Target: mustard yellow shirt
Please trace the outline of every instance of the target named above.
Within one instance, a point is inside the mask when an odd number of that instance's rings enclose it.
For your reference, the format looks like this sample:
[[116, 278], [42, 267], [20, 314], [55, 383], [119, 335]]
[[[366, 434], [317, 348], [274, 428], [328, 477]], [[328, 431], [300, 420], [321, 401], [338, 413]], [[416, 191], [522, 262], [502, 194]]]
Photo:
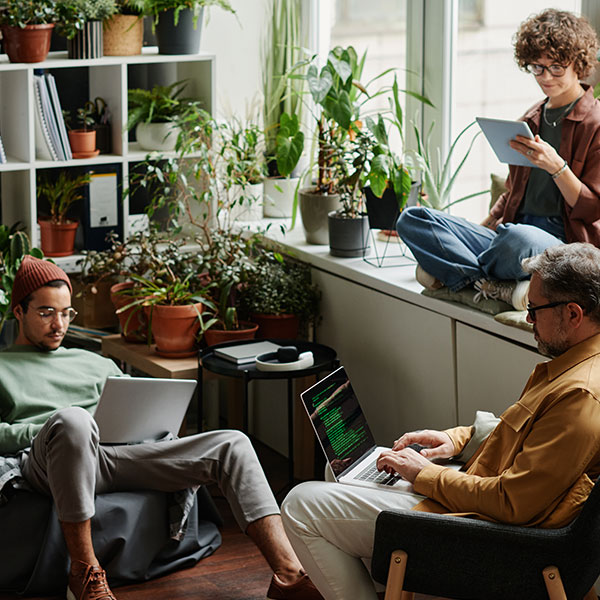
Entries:
[[[414, 508], [424, 512], [451, 513], [518, 525], [556, 528], [566, 525], [577, 515], [593, 487], [593, 482], [600, 474], [600, 334], [581, 342], [553, 360], [537, 365], [526, 385], [519, 400], [502, 414], [498, 425], [460, 472], [434, 463], [420, 471], [414, 483], [415, 491], [429, 497]], [[454, 443], [457, 455], [464, 447], [471, 436], [471, 427], [458, 427], [447, 431]]]

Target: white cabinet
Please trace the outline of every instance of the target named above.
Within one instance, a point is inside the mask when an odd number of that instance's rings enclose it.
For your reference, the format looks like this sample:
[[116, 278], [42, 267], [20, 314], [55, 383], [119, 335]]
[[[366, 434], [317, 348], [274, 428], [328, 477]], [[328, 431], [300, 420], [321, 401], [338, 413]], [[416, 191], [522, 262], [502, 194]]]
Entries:
[[450, 318], [319, 270], [313, 269], [313, 279], [323, 292], [321, 307], [322, 321], [318, 329], [318, 341], [331, 346], [337, 351], [341, 364], [345, 366], [377, 442], [389, 446], [402, 432], [431, 427], [439, 429], [452, 427], [456, 424], [453, 322]]
[[518, 400], [531, 372], [537, 364], [547, 359], [538, 353], [515, 343], [469, 326], [459, 322], [456, 326], [458, 424], [467, 425], [473, 423], [476, 410], [491, 411], [498, 417], [506, 408]]
[[[0, 190], [2, 222], [9, 225], [18, 220], [24, 222], [34, 244], [39, 245], [36, 225], [38, 213], [36, 194], [36, 174], [43, 169], [58, 169], [83, 168], [92, 170], [100, 165], [115, 165], [122, 175], [123, 190], [127, 187], [129, 173], [135, 164], [144, 159], [146, 153], [139, 148], [135, 142], [130, 143], [124, 125], [127, 119], [127, 89], [135, 87], [151, 88], [155, 83], [168, 84], [184, 79], [188, 82], [184, 95], [201, 100], [207, 111], [213, 113], [215, 106], [215, 57], [209, 54], [167, 56], [159, 55], [156, 48], [147, 48], [142, 55], [127, 57], [107, 57], [91, 60], [69, 60], [64, 52], [51, 53], [45, 62], [32, 64], [11, 64], [5, 55], [0, 56], [0, 133], [9, 162], [0, 165]], [[38, 160], [35, 154], [33, 75], [35, 69], [44, 69], [54, 74], [57, 80], [68, 78], [71, 89], [75, 86], [79, 94], [87, 100], [99, 96], [106, 100], [112, 116], [112, 154], [101, 154], [95, 158], [66, 161]], [[129, 205], [126, 199], [121, 207], [126, 234]], [[59, 96], [64, 107], [70, 103], [59, 85]], [[77, 88], [79, 79], [86, 90]]]

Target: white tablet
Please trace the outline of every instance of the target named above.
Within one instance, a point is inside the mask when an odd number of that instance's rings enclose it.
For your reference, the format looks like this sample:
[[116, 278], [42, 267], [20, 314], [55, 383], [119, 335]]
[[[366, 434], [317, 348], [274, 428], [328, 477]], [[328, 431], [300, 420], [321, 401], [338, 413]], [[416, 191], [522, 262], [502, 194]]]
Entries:
[[527, 123], [520, 121], [516, 121], [497, 119], [482, 117], [477, 117], [476, 120], [500, 162], [515, 165], [530, 167], [534, 166], [525, 156], [510, 147], [509, 142], [514, 139], [519, 135], [533, 139], [534, 137]]

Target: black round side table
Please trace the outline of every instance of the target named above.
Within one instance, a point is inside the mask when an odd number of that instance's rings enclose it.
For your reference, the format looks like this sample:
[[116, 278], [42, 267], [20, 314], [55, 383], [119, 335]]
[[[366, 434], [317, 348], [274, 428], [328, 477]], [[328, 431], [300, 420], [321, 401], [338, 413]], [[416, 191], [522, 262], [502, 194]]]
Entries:
[[[266, 340], [245, 340], [233, 342], [227, 342], [207, 347], [199, 352], [198, 381], [198, 432], [202, 431], [203, 405], [203, 370], [230, 377], [241, 378], [244, 383], [243, 432], [248, 434], [248, 416], [249, 384], [252, 379], [273, 380], [287, 379], [288, 446], [288, 481], [291, 486], [294, 480], [293, 409], [293, 380], [297, 378], [332, 371], [339, 366], [336, 351], [330, 347], [314, 342], [303, 341], [290, 339], [272, 339]], [[271, 371], [261, 371], [257, 369], [254, 362], [239, 365], [215, 355], [215, 350], [220, 348], [238, 346], [257, 342], [258, 341], [269, 341], [282, 346], [295, 346], [300, 353], [308, 351], [313, 352], [314, 364], [307, 368], [295, 370]]]

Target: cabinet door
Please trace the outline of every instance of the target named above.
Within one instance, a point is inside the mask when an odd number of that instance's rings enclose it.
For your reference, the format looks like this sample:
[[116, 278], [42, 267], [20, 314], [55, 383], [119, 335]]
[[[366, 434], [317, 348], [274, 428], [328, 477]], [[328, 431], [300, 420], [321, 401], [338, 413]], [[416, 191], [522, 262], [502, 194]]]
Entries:
[[513, 403], [517, 401], [531, 372], [537, 364], [546, 360], [541, 354], [532, 350], [461, 323], [457, 323], [456, 331], [458, 403], [458, 420], [461, 425], [468, 425], [472, 423], [477, 410], [491, 411], [498, 416]]
[[452, 322], [450, 318], [324, 272], [313, 270], [313, 279], [320, 287], [323, 293], [321, 307], [322, 321], [318, 329], [318, 341], [331, 346], [337, 350], [341, 364], [345, 366], [377, 442], [389, 446], [402, 432], [425, 428], [446, 428], [456, 425]]

